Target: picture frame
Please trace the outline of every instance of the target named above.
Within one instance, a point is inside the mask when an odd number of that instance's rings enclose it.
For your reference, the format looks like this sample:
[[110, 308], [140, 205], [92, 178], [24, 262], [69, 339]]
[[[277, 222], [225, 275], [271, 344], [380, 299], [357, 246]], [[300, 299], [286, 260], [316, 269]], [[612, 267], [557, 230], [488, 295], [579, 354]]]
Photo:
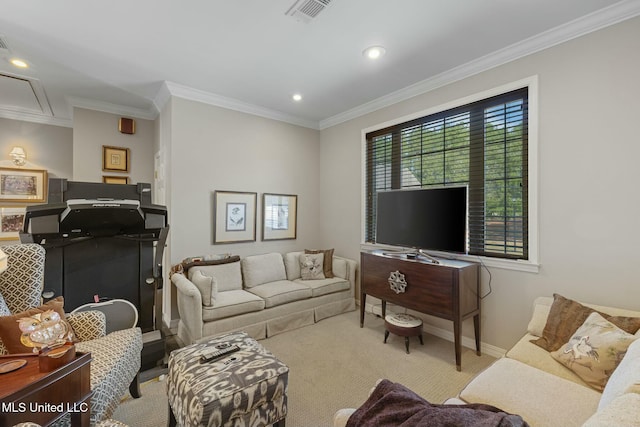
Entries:
[[26, 202], [33, 203], [44, 202], [46, 198], [47, 176], [47, 171], [38, 169], [6, 168], [0, 166], [0, 202]]
[[257, 193], [253, 192], [214, 191], [213, 210], [214, 214], [213, 229], [213, 243], [218, 244], [252, 242], [256, 240], [256, 215]]
[[26, 207], [0, 207], [0, 241], [19, 240], [19, 233], [23, 228], [24, 220], [26, 213]]
[[263, 216], [262, 241], [273, 240], [288, 240], [297, 238], [297, 195], [284, 194], [263, 193]]
[[103, 183], [112, 184], [129, 184], [129, 177], [125, 176], [103, 176]]
[[125, 147], [107, 146], [103, 145], [103, 164], [102, 171], [129, 172], [130, 168], [130, 149]]

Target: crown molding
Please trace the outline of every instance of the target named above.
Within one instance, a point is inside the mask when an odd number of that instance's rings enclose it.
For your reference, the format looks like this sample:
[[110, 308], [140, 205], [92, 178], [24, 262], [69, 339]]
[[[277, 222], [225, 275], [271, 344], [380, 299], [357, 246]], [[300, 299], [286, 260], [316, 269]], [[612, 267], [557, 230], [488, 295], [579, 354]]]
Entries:
[[158, 113], [153, 104], [149, 109], [145, 109], [133, 107], [114, 104], [107, 102], [75, 97], [66, 97], [67, 101], [71, 107], [75, 107], [104, 112], [122, 116], [124, 116], [141, 119], [152, 120], [156, 118]]
[[534, 36], [444, 72], [341, 113], [319, 121], [319, 129], [322, 130], [362, 116], [395, 104], [474, 75], [576, 38], [640, 15], [640, 0], [625, 0], [606, 8]]
[[317, 130], [319, 130], [317, 121], [304, 119], [275, 110], [248, 103], [235, 99], [192, 88], [168, 81], [165, 81], [156, 99], [156, 106], [163, 105], [162, 102], [166, 103], [166, 93], [164, 93], [164, 86], [170, 95], [185, 99], [199, 102], [270, 119], [284, 122]]
[[30, 122], [70, 128], [73, 127], [73, 123], [71, 119], [64, 119], [51, 116], [20, 111], [15, 111], [0, 108], [0, 118]]

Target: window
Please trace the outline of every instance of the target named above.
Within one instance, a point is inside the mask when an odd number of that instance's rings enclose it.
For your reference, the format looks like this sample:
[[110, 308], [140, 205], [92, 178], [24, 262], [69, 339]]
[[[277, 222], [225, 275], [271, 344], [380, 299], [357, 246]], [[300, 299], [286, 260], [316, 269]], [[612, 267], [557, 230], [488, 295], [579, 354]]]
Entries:
[[376, 222], [376, 192], [383, 190], [468, 185], [469, 200], [468, 254], [513, 259], [529, 260], [528, 216], [528, 87], [512, 91], [378, 130], [366, 134], [366, 162], [365, 242], [375, 243]]

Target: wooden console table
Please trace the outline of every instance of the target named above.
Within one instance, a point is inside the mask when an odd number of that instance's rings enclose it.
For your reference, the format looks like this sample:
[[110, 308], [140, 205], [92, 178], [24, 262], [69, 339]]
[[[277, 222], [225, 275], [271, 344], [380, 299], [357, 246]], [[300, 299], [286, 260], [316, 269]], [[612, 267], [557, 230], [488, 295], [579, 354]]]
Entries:
[[[420, 258], [410, 259], [401, 254], [391, 254], [381, 251], [361, 252], [361, 281], [360, 324], [363, 328], [365, 310], [366, 296], [370, 295], [382, 300], [382, 317], [386, 316], [386, 303], [389, 302], [413, 310], [440, 318], [453, 321], [456, 369], [461, 371], [461, 325], [463, 320], [473, 316], [476, 348], [476, 353], [480, 356], [480, 315], [479, 264], [455, 260], [440, 260], [440, 265]], [[395, 272], [403, 276], [405, 282], [393, 290], [390, 281], [390, 275]]]
[[78, 353], [74, 360], [51, 372], [43, 373], [39, 371], [38, 359], [37, 355], [13, 355], [0, 357], [0, 363], [21, 359], [28, 360], [26, 365], [12, 372], [0, 374], [0, 426], [11, 426], [26, 421], [34, 422], [43, 426], [48, 426], [66, 414], [70, 413], [72, 427], [88, 427], [90, 423], [90, 399], [92, 394], [90, 386], [90, 371], [91, 353]]

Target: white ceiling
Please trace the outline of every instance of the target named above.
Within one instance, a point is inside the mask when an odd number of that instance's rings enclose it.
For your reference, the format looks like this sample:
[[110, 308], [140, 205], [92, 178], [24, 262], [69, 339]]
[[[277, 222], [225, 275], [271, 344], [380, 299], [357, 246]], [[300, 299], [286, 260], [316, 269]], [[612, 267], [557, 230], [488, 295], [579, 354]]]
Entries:
[[[0, 36], [10, 50], [0, 50], [0, 73], [29, 80], [32, 93], [22, 83], [8, 91], [0, 77], [0, 116], [71, 126], [73, 105], [142, 118], [154, 118], [165, 100], [171, 94], [249, 112], [314, 128], [322, 128], [483, 70], [640, 14], [640, 0], [335, 0], [309, 24], [284, 14], [296, 0], [122, 0], [100, 1], [72, 0], [2, 0], [0, 7]], [[375, 62], [366, 59], [361, 52], [370, 45], [384, 45], [387, 54]], [[15, 69], [7, 60], [15, 55], [31, 64], [28, 70]], [[47, 104], [27, 111], [19, 106], [21, 100], [34, 108], [34, 103]], [[291, 95], [299, 91], [304, 97], [298, 104], [291, 100]], [[26, 93], [37, 99], [20, 98]]]

